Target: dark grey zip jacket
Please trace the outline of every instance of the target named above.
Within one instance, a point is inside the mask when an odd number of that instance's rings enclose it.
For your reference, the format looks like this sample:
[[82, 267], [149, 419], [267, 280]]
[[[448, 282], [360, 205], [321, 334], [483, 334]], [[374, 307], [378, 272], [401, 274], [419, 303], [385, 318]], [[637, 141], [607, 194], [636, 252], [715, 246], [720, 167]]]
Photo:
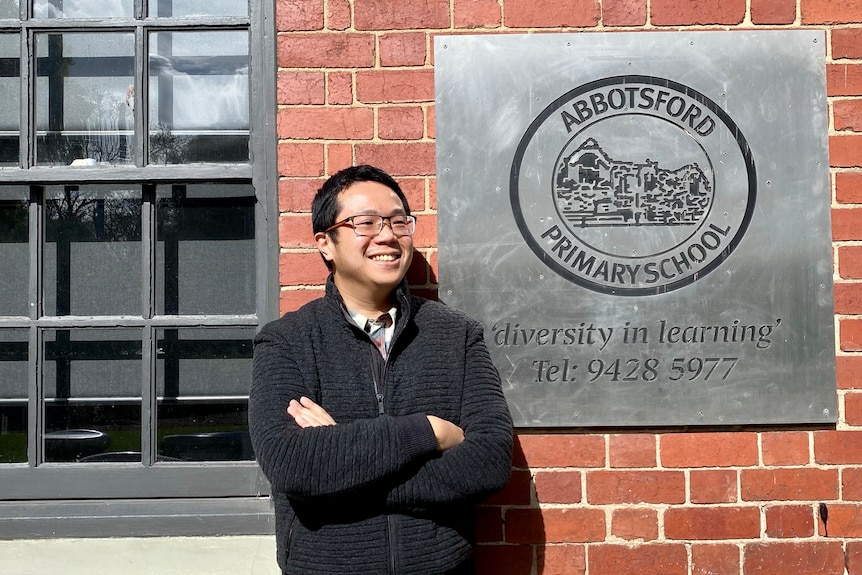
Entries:
[[[505, 485], [510, 472], [513, 429], [497, 371], [490, 360], [481, 325], [464, 314], [433, 301], [411, 296], [404, 282], [397, 291], [399, 313], [388, 358], [385, 362], [367, 335], [347, 318], [341, 299], [330, 276], [325, 296], [265, 326], [256, 338], [249, 406], [249, 426], [257, 460], [273, 489], [279, 566], [290, 575], [331, 574], [440, 574], [459, 571], [471, 562], [476, 504]], [[301, 429], [286, 412], [289, 401], [305, 395], [321, 405], [338, 422], [335, 426]], [[434, 435], [425, 415], [435, 415], [459, 425], [465, 432], [464, 443], [438, 454]]]

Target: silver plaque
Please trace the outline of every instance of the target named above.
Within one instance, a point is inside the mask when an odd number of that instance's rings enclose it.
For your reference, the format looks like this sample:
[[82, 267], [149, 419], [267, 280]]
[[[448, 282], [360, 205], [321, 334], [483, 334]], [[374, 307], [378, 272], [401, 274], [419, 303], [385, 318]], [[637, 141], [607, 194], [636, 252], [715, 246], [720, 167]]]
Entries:
[[829, 423], [837, 421], [824, 31], [794, 31], [660, 32], [450, 36], [435, 38], [436, 124], [440, 299], [481, 320], [517, 426], [638, 426]]

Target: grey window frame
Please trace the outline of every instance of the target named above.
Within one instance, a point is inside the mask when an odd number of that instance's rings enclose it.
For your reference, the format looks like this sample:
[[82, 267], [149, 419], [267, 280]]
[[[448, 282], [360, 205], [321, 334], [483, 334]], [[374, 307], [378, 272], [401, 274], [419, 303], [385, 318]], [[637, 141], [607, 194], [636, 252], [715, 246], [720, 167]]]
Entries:
[[[29, 334], [28, 349], [28, 463], [0, 465], [0, 539], [63, 537], [179, 535], [218, 535], [272, 533], [273, 526], [268, 484], [254, 461], [155, 464], [155, 454], [146, 446], [154, 444], [156, 329], [170, 327], [257, 327], [278, 316], [278, 224], [277, 187], [275, 21], [275, 0], [249, 0], [249, 17], [173, 18], [145, 18], [147, 0], [135, 0], [135, 18], [32, 20], [32, 2], [21, 0], [19, 20], [0, 20], [0, 31], [21, 34], [19, 167], [0, 167], [0, 185], [24, 185], [30, 187], [29, 236], [29, 291], [31, 297], [39, 291], [44, 210], [41, 190], [51, 184], [117, 184], [142, 186], [144, 196], [142, 254], [144, 264], [142, 305], [149, 316], [41, 317], [32, 298], [28, 317], [0, 317], [0, 328], [26, 328]], [[144, 446], [144, 463], [42, 463], [45, 441], [36, 435], [42, 411], [37, 364], [44, 329], [89, 328], [98, 327], [139, 327], [143, 335], [143, 375], [151, 381], [142, 399], [142, 435], [151, 438]], [[147, 34], [152, 31], [176, 31], [206, 29], [247, 29], [250, 37], [250, 162], [243, 164], [199, 164], [145, 165], [148, 104], [144, 88], [147, 77]], [[120, 165], [107, 168], [76, 168], [34, 165], [35, 136], [33, 91], [35, 87], [34, 34], [44, 32], [135, 31], [135, 84], [138, 88], [135, 116], [135, 132], [143, 141], [136, 149], [135, 165]], [[153, 289], [155, 273], [151, 251], [155, 232], [155, 188], [159, 183], [250, 182], [255, 191], [256, 314], [224, 316], [156, 316]]]

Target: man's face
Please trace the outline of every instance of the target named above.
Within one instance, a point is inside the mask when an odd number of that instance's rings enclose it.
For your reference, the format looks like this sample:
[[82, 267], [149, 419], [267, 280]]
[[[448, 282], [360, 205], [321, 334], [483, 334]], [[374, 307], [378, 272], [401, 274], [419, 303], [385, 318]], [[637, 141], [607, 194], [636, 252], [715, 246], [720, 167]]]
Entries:
[[[395, 237], [387, 220], [378, 235], [371, 237], [358, 237], [349, 226], [339, 227], [326, 234], [316, 234], [317, 247], [326, 259], [333, 264], [335, 281], [344, 296], [370, 298], [388, 297], [406, 274], [412, 260], [413, 246], [412, 235]], [[339, 193], [336, 222], [358, 215], [377, 215], [386, 217], [406, 214], [405, 209], [398, 195], [388, 187], [378, 182], [364, 181], [355, 183]]]

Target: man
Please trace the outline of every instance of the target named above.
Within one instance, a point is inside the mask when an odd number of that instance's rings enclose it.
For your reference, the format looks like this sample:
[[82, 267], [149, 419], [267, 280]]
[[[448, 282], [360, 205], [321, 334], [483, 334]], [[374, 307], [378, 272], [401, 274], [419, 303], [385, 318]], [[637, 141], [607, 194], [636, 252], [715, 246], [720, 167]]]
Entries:
[[250, 431], [258, 462], [273, 488], [279, 565], [285, 574], [472, 574], [472, 549], [476, 504], [505, 485], [510, 472], [512, 441], [511, 420], [497, 373], [489, 358], [481, 325], [460, 312], [410, 294], [405, 279], [413, 254], [412, 236], [416, 223], [400, 186], [386, 173], [369, 165], [343, 169], [323, 184], [312, 204], [312, 223], [316, 245], [331, 272], [324, 296], [265, 326], [256, 338], [249, 408]]

